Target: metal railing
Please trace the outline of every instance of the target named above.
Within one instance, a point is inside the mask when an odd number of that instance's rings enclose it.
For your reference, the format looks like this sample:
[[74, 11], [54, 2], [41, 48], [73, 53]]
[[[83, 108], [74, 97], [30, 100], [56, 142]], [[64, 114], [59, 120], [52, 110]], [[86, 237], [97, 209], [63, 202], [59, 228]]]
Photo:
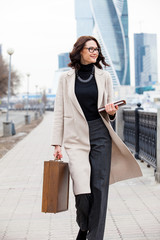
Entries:
[[132, 152], [135, 152], [135, 111], [133, 110], [124, 110], [123, 114], [124, 124], [124, 141], [129, 148], [130, 148]]
[[129, 109], [125, 109], [123, 110], [124, 130], [124, 141], [125, 143], [130, 149], [134, 154], [137, 159], [140, 159], [148, 163], [148, 167], [150, 165], [156, 169], [157, 165], [157, 160], [156, 162], [157, 156], [156, 157], [157, 149], [157, 112], [147, 112], [143, 110], [139, 107], [134, 110]]
[[156, 169], [157, 163], [156, 164], [157, 140], [157, 113], [155, 112], [151, 112], [139, 111], [139, 158], [145, 161]]

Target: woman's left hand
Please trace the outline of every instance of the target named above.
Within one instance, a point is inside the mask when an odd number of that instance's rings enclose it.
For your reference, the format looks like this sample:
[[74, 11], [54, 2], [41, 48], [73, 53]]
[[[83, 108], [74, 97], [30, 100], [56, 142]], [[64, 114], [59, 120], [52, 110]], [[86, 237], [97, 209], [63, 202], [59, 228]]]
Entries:
[[112, 103], [108, 103], [110, 104], [106, 104], [105, 107], [106, 112], [110, 115], [115, 115], [117, 110], [118, 110], [118, 106], [114, 106], [114, 104]]

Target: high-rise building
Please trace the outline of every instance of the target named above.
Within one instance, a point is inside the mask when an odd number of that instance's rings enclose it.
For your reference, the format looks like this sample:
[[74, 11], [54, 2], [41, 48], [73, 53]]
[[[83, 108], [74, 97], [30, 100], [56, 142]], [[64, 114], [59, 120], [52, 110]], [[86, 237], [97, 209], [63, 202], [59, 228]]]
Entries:
[[58, 62], [59, 68], [64, 68], [68, 67], [68, 63], [70, 62], [69, 54], [67, 51], [66, 53], [62, 53], [58, 55]]
[[84, 35], [91, 35], [93, 34], [94, 22], [90, 5], [89, 0], [75, 0], [75, 12], [77, 32], [77, 37]]
[[[128, 11], [127, 0], [86, 0], [78, 1], [80, 0], [75, 0], [75, 9], [77, 24], [77, 38], [81, 35], [93, 35], [97, 38], [100, 43], [102, 50], [103, 55], [104, 55], [107, 62], [111, 66], [106, 69], [110, 72], [113, 81], [114, 87], [121, 85], [130, 85], [130, 71], [129, 50], [128, 27]], [[88, 14], [87, 16], [86, 11]]]
[[55, 95], [57, 90], [59, 79], [62, 73], [69, 70], [70, 68], [68, 66], [69, 61], [70, 63], [69, 52], [64, 53], [58, 54], [58, 68], [55, 72], [52, 91]]
[[157, 66], [157, 41], [156, 34], [140, 33], [138, 34], [134, 34], [134, 42], [135, 62], [135, 79], [136, 91], [137, 93], [141, 93], [145, 90], [147, 90], [153, 86], [158, 81]]

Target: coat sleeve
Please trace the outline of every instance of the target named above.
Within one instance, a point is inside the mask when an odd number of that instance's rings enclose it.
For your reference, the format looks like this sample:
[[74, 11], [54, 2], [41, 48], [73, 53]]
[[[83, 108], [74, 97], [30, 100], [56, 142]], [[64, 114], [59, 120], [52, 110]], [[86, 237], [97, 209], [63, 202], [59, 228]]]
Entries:
[[62, 146], [63, 139], [64, 125], [64, 103], [63, 88], [63, 84], [64, 74], [62, 74], [59, 80], [58, 88], [57, 91], [55, 100], [54, 109], [54, 117], [53, 132], [52, 141], [51, 145], [53, 146], [58, 145]]
[[[109, 72], [106, 71], [105, 73], [106, 83], [106, 91], [108, 92], [107, 97], [108, 95], [107, 99], [107, 103], [112, 103], [113, 101], [113, 88], [112, 79], [109, 73]], [[106, 113], [106, 111], [104, 111], [100, 114], [108, 121], [114, 121], [116, 116], [116, 114], [112, 116], [113, 115], [108, 115], [110, 114]]]
[[[112, 103], [113, 101], [113, 85], [111, 76], [109, 72], [107, 72], [108, 76], [107, 77], [108, 93], [108, 96], [107, 103]], [[110, 115], [109, 116], [110, 121], [114, 121], [116, 117], [116, 114], [112, 115], [114, 116]]]
[[107, 103], [112, 103], [113, 99], [113, 85], [111, 76], [109, 72], [106, 72], [107, 74], [106, 78], [107, 76], [107, 82], [108, 96]]

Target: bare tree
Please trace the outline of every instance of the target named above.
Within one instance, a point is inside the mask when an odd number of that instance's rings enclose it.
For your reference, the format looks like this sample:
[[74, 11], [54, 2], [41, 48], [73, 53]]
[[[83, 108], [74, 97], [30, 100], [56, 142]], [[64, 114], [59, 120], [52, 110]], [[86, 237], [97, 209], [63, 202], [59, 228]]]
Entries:
[[44, 104], [45, 106], [47, 102], [46, 92], [47, 91], [43, 90], [42, 101]]
[[[6, 95], [7, 95], [8, 89], [8, 79], [9, 69], [8, 65], [4, 60], [1, 55], [0, 57], [0, 97], [2, 97]], [[19, 87], [20, 83], [20, 77], [17, 72], [18, 71], [12, 70], [11, 73], [11, 94], [14, 95], [17, 88]]]

